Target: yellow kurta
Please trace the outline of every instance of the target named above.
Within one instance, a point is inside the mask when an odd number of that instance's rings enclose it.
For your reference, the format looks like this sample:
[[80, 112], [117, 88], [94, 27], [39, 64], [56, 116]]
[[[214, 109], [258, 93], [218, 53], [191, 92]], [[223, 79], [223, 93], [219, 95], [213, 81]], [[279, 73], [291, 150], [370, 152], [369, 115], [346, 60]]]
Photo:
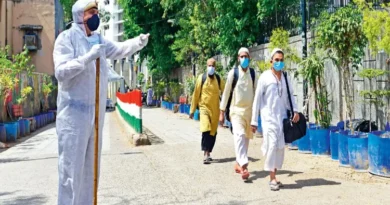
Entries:
[[200, 119], [200, 131], [205, 132], [210, 131], [210, 135], [215, 136], [218, 126], [220, 110], [219, 111], [220, 96], [221, 90], [225, 89], [224, 88], [224, 83], [222, 79], [220, 84], [221, 88], [219, 87], [217, 78], [214, 75], [214, 78], [207, 77], [202, 88], [202, 79], [203, 73], [197, 79], [194, 92], [193, 94], [190, 113], [194, 113], [199, 105]]

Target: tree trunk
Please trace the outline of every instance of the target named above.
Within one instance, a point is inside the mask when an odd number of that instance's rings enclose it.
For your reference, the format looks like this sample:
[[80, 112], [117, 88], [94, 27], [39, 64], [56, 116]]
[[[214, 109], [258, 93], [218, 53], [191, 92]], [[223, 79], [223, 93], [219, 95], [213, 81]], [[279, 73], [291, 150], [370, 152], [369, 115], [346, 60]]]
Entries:
[[340, 99], [339, 106], [339, 117], [340, 121], [344, 121], [344, 108], [343, 91], [343, 83], [344, 79], [343, 78], [343, 73], [341, 69], [339, 67], [338, 71], [339, 77], [339, 101]]
[[353, 104], [353, 95], [352, 82], [352, 78], [349, 67], [348, 66], [344, 66], [344, 88], [345, 96], [347, 111], [347, 116], [349, 119], [350, 123], [350, 128], [352, 132], [352, 135], [354, 132], [352, 126], [352, 121], [354, 109]]

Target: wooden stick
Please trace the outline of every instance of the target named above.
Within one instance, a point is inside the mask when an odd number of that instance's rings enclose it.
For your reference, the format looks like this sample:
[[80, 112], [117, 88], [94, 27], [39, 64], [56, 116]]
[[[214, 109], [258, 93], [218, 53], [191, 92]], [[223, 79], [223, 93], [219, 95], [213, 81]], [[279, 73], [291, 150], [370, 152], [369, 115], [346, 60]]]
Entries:
[[98, 172], [99, 152], [99, 100], [100, 92], [99, 94], [100, 88], [100, 61], [99, 57], [96, 61], [96, 80], [95, 99], [95, 132], [94, 161], [94, 194], [93, 205], [97, 205], [97, 201], [98, 181]]

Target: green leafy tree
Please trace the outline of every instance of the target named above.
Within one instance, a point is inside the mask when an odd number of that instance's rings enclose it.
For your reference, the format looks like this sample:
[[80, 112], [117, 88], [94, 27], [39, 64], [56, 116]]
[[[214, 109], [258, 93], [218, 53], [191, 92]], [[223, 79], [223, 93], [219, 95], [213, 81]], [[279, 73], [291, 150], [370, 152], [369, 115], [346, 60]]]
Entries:
[[369, 121], [370, 119], [369, 128], [370, 133], [371, 131], [371, 123], [372, 117], [371, 110], [372, 104], [378, 105], [382, 105], [383, 103], [384, 102], [380, 99], [383, 97], [384, 92], [380, 91], [382, 90], [377, 90], [373, 91], [372, 88], [372, 84], [374, 79], [376, 79], [381, 76], [385, 75], [387, 72], [383, 70], [379, 69], [364, 69], [356, 74], [362, 78], [368, 79], [369, 83], [369, 90], [363, 90], [359, 93], [369, 105], [369, 114], [370, 112]]
[[179, 67], [179, 64], [176, 62], [175, 57], [170, 47], [174, 41], [173, 37], [177, 30], [177, 28], [171, 26], [171, 25], [168, 21], [170, 16], [164, 16], [164, 10], [161, 5], [159, 0], [142, 0], [138, 1], [128, 0], [119, 0], [119, 5], [123, 8], [125, 37], [130, 38], [136, 37], [142, 33], [150, 33], [150, 37], [148, 45], [141, 51], [141, 59], [147, 59], [150, 70], [159, 70], [166, 75], [169, 75], [172, 69]]
[[321, 125], [322, 128], [329, 128], [331, 122], [332, 116], [329, 107], [330, 100], [328, 99], [329, 97], [324, 78], [325, 61], [329, 58], [325, 53], [318, 50], [316, 52], [312, 53], [300, 63], [301, 68], [298, 73], [305, 79], [307, 80], [312, 90], [314, 91], [315, 107], [314, 111], [315, 123]]
[[63, 8], [64, 12], [64, 17], [66, 22], [68, 22], [72, 20], [72, 7], [76, 1], [77, 0], [60, 0], [60, 2]]
[[379, 50], [383, 50], [389, 54], [390, 52], [390, 46], [389, 48], [390, 42], [390, 11], [388, 8], [390, 4], [384, 4], [380, 5], [380, 9], [375, 9], [372, 3], [368, 3], [364, 0], [354, 0], [363, 14], [363, 31], [368, 40], [370, 49], [372, 50], [372, 55], [375, 55]]
[[170, 89], [173, 102], [176, 103], [178, 102], [178, 98], [179, 98], [182, 87], [182, 84], [177, 82], [170, 82], [169, 85]]
[[[336, 54], [338, 59], [335, 63], [338, 68], [340, 81], [339, 86], [340, 99], [342, 99], [341, 85], [343, 85], [347, 110], [347, 115], [349, 119], [353, 119], [354, 110], [353, 101], [353, 93], [354, 93], [352, 81], [352, 72], [351, 67], [357, 68], [361, 61], [364, 54], [364, 50], [367, 41], [364, 34], [362, 26], [363, 22], [363, 18], [360, 11], [352, 6], [347, 6], [337, 10], [335, 13], [330, 14], [325, 12], [321, 15], [316, 28], [316, 39], [315, 41], [316, 45], [325, 50], [329, 49]], [[340, 104], [340, 120], [344, 119], [343, 114], [344, 113], [342, 101]]]

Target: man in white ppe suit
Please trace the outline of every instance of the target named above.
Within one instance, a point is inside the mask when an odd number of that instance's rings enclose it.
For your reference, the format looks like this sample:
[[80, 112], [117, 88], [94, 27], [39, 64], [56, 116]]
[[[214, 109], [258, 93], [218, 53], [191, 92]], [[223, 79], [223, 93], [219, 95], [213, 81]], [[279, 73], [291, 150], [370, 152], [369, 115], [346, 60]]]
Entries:
[[124, 58], [133, 54], [147, 45], [149, 34], [140, 36], [126, 41], [122, 43], [112, 42], [102, 38], [100, 34], [93, 32], [99, 27], [98, 6], [95, 0], [79, 0], [72, 7], [73, 23], [71, 28], [61, 33], [56, 40], [53, 55], [55, 67], [55, 76], [58, 81], [58, 97], [57, 102], [58, 112], [56, 125], [59, 143], [59, 184], [58, 205], [88, 205], [93, 203], [93, 174], [94, 152], [94, 121], [95, 99], [96, 59], [100, 58], [100, 73], [99, 148], [99, 166], [100, 164], [100, 154], [105, 113], [108, 82], [108, 68], [106, 58], [113, 59], [117, 59]]
[[284, 157], [284, 151], [285, 143], [283, 129], [283, 119], [287, 118], [287, 110], [291, 110], [289, 102], [286, 83], [288, 83], [290, 90], [294, 113], [293, 122], [299, 121], [299, 116], [297, 112], [297, 106], [293, 95], [293, 91], [290, 80], [286, 81], [282, 73], [284, 66], [284, 54], [281, 49], [275, 48], [271, 54], [271, 60], [272, 68], [266, 71], [260, 76], [257, 87], [253, 104], [252, 117], [251, 123], [253, 131], [257, 130], [258, 116], [260, 110], [262, 123], [263, 137], [262, 151], [266, 159], [265, 158], [264, 170], [270, 172], [270, 180], [269, 185], [271, 190], [276, 191], [283, 185], [276, 178], [276, 171], [282, 168]]

